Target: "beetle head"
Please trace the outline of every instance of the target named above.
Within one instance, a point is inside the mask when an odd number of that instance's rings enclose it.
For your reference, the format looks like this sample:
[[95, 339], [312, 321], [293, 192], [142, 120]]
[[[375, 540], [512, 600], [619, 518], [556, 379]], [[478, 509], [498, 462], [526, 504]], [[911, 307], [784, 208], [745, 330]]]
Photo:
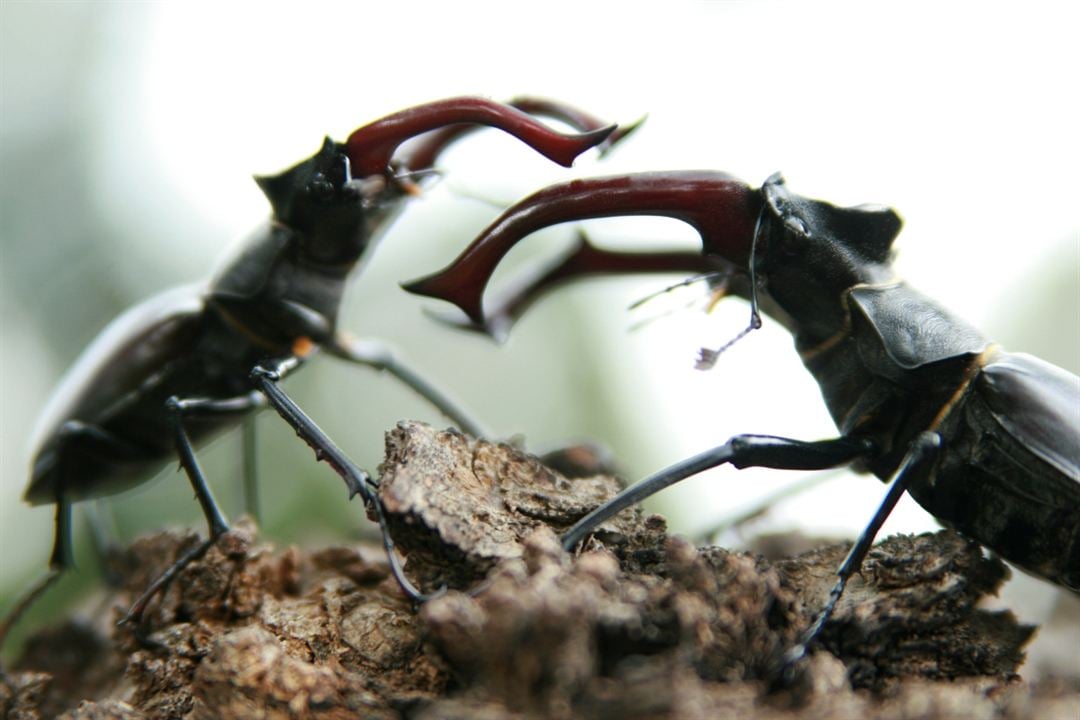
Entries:
[[256, 182], [270, 201], [275, 219], [296, 232], [300, 239], [300, 251], [311, 261], [332, 265], [351, 264], [357, 260], [368, 244], [373, 229], [382, 219], [389, 195], [400, 196], [402, 191], [388, 186], [383, 176], [355, 179], [351, 176], [349, 160], [343, 145], [326, 138], [320, 150], [313, 156], [276, 175], [255, 177]]
[[807, 329], [830, 332], [842, 318], [843, 304], [837, 301], [840, 295], [856, 284], [887, 281], [893, 276], [890, 266], [891, 246], [903, 223], [895, 210], [881, 206], [838, 207], [822, 201], [804, 198], [789, 191], [779, 173], [764, 182], [762, 189], [764, 201], [755, 251], [755, 270], [764, 280], [770, 294], [782, 307], [797, 318], [806, 318]]

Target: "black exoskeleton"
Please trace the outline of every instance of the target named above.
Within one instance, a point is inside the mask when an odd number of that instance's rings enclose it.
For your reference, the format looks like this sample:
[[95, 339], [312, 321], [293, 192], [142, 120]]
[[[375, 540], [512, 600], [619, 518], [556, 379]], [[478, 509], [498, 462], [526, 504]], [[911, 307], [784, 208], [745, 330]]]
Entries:
[[[782, 663], [783, 675], [802, 657], [831, 614], [848, 578], [857, 570], [883, 522], [905, 490], [942, 523], [979, 542], [1024, 570], [1080, 593], [1080, 378], [1029, 355], [1003, 352], [974, 329], [897, 278], [891, 266], [891, 248], [902, 222], [893, 209], [871, 206], [844, 208], [792, 194], [778, 174], [756, 189], [720, 172], [687, 171], [646, 173], [574, 181], [541, 190], [505, 211], [447, 269], [406, 286], [407, 290], [454, 302], [478, 329], [502, 332], [541, 294], [565, 281], [600, 274], [722, 270], [741, 274], [742, 282], [731, 287], [751, 300], [752, 320], [745, 333], [760, 325], [758, 306], [790, 330], [803, 363], [816, 379], [841, 436], [813, 442], [746, 434], [648, 477], [583, 518], [563, 537], [564, 547], [573, 548], [609, 517], [670, 484], [720, 464], [811, 470], [850, 464], [892, 483], [885, 499], [838, 572], [838, 581], [823, 611]], [[582, 237], [577, 248], [536, 279], [516, 287], [494, 312], [483, 312], [483, 291], [501, 258], [522, 238], [544, 227], [570, 221], [619, 215], [659, 215], [683, 220], [698, 229], [704, 246], [701, 254], [681, 252], [638, 254], [597, 249]], [[712, 367], [722, 349], [702, 349], [698, 367]]]

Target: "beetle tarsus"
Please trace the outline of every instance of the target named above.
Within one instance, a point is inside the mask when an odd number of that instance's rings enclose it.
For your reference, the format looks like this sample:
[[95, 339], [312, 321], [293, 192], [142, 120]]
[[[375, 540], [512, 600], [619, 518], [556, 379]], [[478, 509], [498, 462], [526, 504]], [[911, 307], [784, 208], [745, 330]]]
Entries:
[[202, 558], [206, 553], [217, 541], [225, 530], [209, 537], [180, 556], [144, 590], [116, 625], [123, 627], [140, 627], [147, 607], [152, 598], [166, 588], [177, 576], [184, 569], [192, 563]]
[[[38, 579], [17, 601], [0, 623], [0, 648], [2, 648], [9, 633], [25, 613], [49, 587], [51, 587], [64, 572], [64, 568], [51, 568]], [[2, 659], [0, 661], [0, 676], [3, 672]]]

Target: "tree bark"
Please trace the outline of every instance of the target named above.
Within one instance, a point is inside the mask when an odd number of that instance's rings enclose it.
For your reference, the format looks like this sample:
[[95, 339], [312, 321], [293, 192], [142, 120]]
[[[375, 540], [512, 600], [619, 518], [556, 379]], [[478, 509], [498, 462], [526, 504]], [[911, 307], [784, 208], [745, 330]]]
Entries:
[[136, 542], [125, 555], [123, 586], [108, 598], [109, 611], [88, 622], [73, 620], [32, 640], [17, 667], [0, 682], [0, 714], [12, 718], [249, 718], [270, 720], [366, 718], [905, 718], [1080, 717], [1080, 685], [1075, 678], [1029, 684], [1014, 675], [1034, 628], [1020, 625], [1011, 613], [980, 610], [979, 601], [999, 588], [1009, 571], [975, 545], [950, 532], [888, 538], [873, 549], [793, 685], [769, 691], [779, 660], [820, 608], [847, 548], [834, 545], [776, 561], [715, 547], [699, 548], [666, 533], [663, 519], [629, 509], [604, 526], [573, 557], [561, 550], [556, 536], [620, 488], [615, 478], [601, 475], [570, 480], [515, 448], [404, 421], [388, 434], [379, 491], [410, 578], [427, 592], [446, 591], [417, 608], [399, 592], [377, 544], [300, 551], [261, 543], [251, 522], [240, 522], [201, 560], [188, 567], [150, 606], [138, 631], [113, 625], [127, 605], [172, 560], [198, 540], [194, 533], [161, 533]]

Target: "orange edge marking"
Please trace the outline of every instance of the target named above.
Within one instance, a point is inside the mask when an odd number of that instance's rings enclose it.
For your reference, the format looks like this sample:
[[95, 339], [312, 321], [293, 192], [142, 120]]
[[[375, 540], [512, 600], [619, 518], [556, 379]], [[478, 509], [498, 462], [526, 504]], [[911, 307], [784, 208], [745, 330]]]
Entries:
[[845, 292], [845, 300], [844, 304], [845, 310], [844, 320], [841, 329], [815, 346], [799, 352], [800, 359], [806, 364], [816, 356], [828, 351], [848, 337], [851, 333], [852, 323], [850, 307], [846, 300], [847, 296], [850, 291]]
[[405, 177], [396, 177], [395, 180], [404, 193], [409, 196], [415, 198], [421, 197], [423, 194], [423, 190], [419, 184]]
[[713, 312], [722, 300], [728, 296], [728, 289], [726, 284], [714, 288], [711, 293], [705, 309], [705, 313], [709, 314]]
[[240, 322], [229, 312], [217, 304], [216, 308], [222, 317], [227, 323], [231, 327], [254, 344], [261, 347], [273, 349], [275, 345], [264, 338], [248, 329], [245, 325]]
[[999, 351], [999, 346], [990, 343], [984, 351], [974, 358], [967, 371], [963, 380], [950, 398], [943, 405], [929, 426], [928, 430], [936, 431], [945, 420], [956, 405], [962, 398], [973, 380]]
[[851, 307], [849, 300], [852, 291], [859, 288], [884, 288], [898, 285], [903, 282], [898, 277], [894, 276], [887, 281], [876, 283], [859, 283], [845, 290], [842, 296], [845, 313], [844, 321], [841, 329], [815, 346], [802, 351], [798, 354], [805, 364], [816, 356], [829, 350], [842, 341], [850, 334], [852, 325]]
[[293, 354], [299, 358], [303, 359], [310, 355], [315, 350], [316, 346], [314, 342], [309, 338], [305, 336], [300, 336], [293, 341], [292, 350]]

